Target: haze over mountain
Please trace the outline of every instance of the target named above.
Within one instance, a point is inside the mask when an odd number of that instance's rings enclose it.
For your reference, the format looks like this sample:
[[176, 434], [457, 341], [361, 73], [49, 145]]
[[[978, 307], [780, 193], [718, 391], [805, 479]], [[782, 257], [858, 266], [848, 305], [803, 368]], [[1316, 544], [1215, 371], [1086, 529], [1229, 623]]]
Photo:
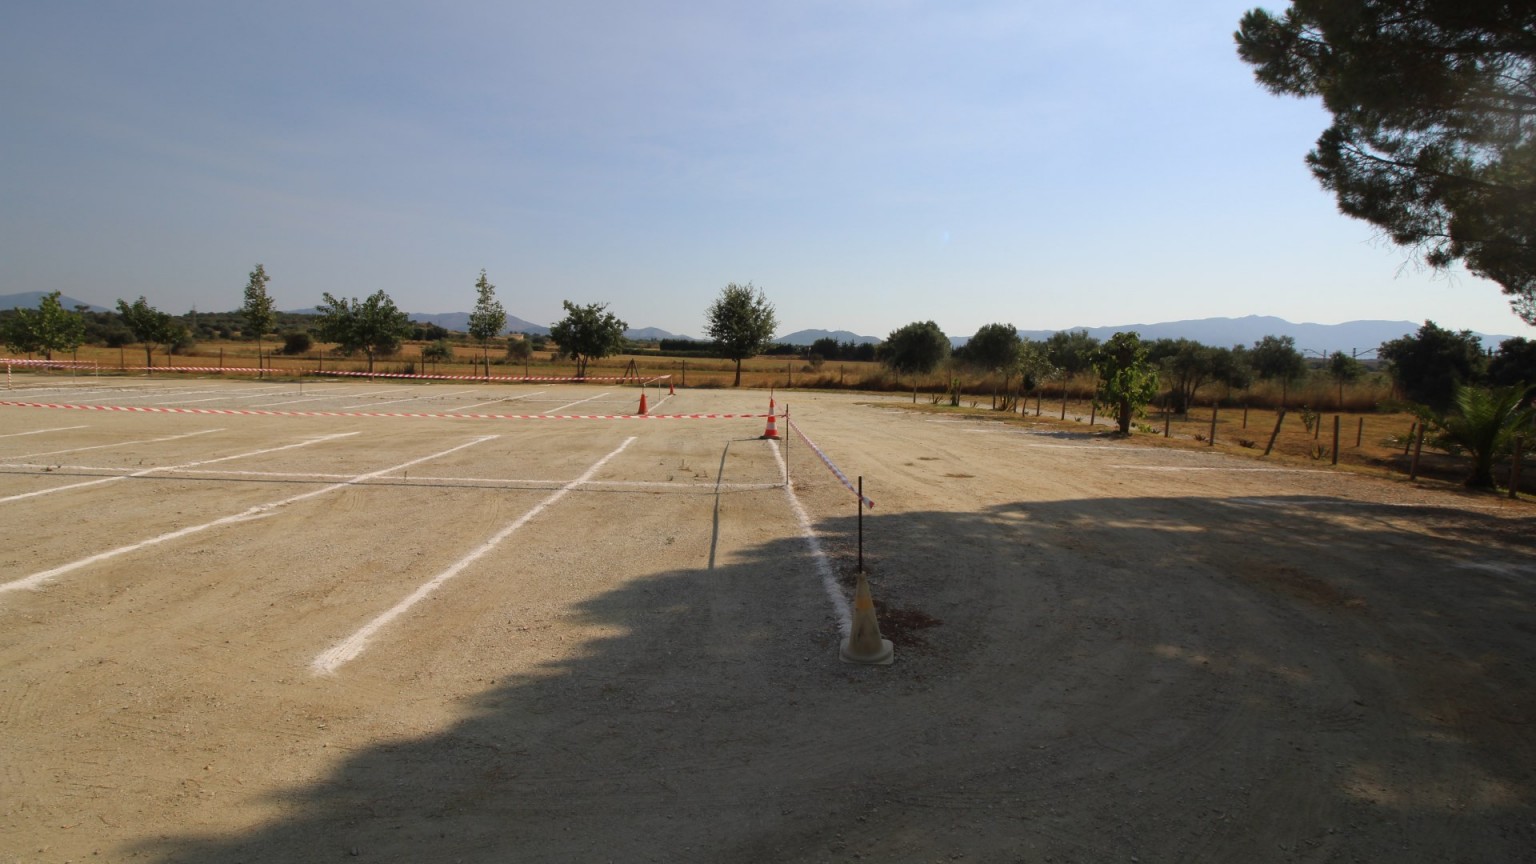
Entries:
[[[1252, 315], [1238, 318], [1220, 317], [1145, 324], [1065, 328], [1084, 331], [1101, 341], [1120, 331], [1136, 331], [1144, 340], [1187, 338], [1212, 346], [1251, 345], [1268, 335], [1293, 337], [1298, 351], [1315, 356], [1341, 351], [1369, 358], [1382, 343], [1416, 332], [1423, 322], [1376, 320], [1359, 320], [1336, 324], [1294, 323], [1275, 316]], [[775, 343], [808, 346], [819, 339], [830, 338], [842, 343], [879, 343], [884, 337], [863, 335], [846, 330], [803, 329], [775, 337]], [[411, 321], [432, 324], [461, 333], [467, 331], [470, 312], [446, 313], [408, 313]], [[33, 291], [0, 296], [0, 310], [36, 307], [45, 293]], [[639, 341], [695, 338], [652, 327], [627, 329], [625, 337]], [[509, 314], [504, 333], [518, 332], [548, 336], [549, 328]], [[1477, 332], [1485, 348], [1492, 349], [1512, 336]], [[110, 309], [62, 295], [60, 301], [67, 310], [83, 304], [96, 312]], [[1043, 341], [1056, 330], [1019, 330], [1020, 337]], [[970, 335], [950, 335], [956, 348], [966, 344]], [[290, 310], [299, 314], [314, 314], [314, 307]]]

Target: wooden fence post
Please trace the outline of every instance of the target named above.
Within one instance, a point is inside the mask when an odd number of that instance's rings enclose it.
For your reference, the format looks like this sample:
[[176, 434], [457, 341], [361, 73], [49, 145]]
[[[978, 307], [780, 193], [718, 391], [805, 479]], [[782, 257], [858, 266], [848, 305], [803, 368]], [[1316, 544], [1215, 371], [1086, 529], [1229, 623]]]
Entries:
[[1410, 469], [1409, 479], [1415, 481], [1417, 473], [1425, 430], [1421, 424], [1414, 441], [1414, 445]]
[[1341, 420], [1341, 416], [1336, 414], [1334, 419], [1333, 428], [1333, 450], [1331, 464], [1338, 465], [1338, 456]]
[[1412, 444], [1418, 425], [1416, 421], [1411, 424], [1407, 437], [1403, 453], [1405, 456], [1409, 454], [1412, 447]]
[[1357, 437], [1355, 447], [1358, 448], [1361, 446], [1363, 438], [1363, 430], [1364, 418], [1362, 417], [1358, 418]]
[[1516, 436], [1513, 443], [1513, 450], [1511, 463], [1508, 498], [1517, 499], [1520, 482], [1520, 473], [1524, 440], [1524, 436]]
[[1271, 452], [1281, 428], [1286, 412], [1285, 408], [1282, 407], [1278, 410], [1276, 423], [1268, 442], [1263, 455], [1268, 456]]
[[1213, 403], [1208, 445], [1214, 447], [1216, 440], [1216, 434], [1218, 410], [1218, 405]]

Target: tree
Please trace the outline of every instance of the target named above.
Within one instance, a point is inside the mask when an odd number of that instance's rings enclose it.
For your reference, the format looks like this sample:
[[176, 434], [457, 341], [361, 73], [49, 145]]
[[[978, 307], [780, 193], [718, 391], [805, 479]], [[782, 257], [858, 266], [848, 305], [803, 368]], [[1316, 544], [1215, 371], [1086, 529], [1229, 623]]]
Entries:
[[1231, 391], [1235, 389], [1245, 390], [1251, 386], [1254, 374], [1248, 349], [1240, 344], [1229, 349], [1225, 348], [1213, 349], [1213, 379], [1227, 388], [1226, 398], [1230, 399]]
[[628, 324], [605, 310], [608, 304], [591, 304], [579, 307], [563, 299], [566, 317], [550, 328], [550, 335], [559, 346], [561, 355], [571, 358], [577, 364], [577, 378], [584, 378], [589, 361], [619, 353], [622, 348], [623, 336]]
[[[1021, 343], [1016, 327], [1007, 323], [992, 323], [981, 326], [965, 345], [965, 358], [968, 363], [988, 374], [1000, 372], [1004, 375], [1003, 388], [1006, 392], [1011, 375], [1017, 368]], [[997, 408], [997, 388], [994, 381], [992, 401], [993, 407]]]
[[275, 325], [274, 301], [267, 292], [266, 286], [269, 280], [262, 264], [258, 263], [250, 274], [244, 292], [244, 301], [241, 311], [248, 332], [254, 334], [258, 345], [258, 367], [262, 350], [262, 335], [272, 331]]
[[474, 310], [469, 316], [468, 331], [470, 336], [480, 343], [487, 377], [489, 373], [488, 347], [490, 340], [500, 335], [506, 324], [507, 315], [502, 305], [495, 298], [495, 286], [488, 281], [486, 271], [482, 269], [476, 287], [478, 297]]
[[41, 297], [37, 310], [18, 308], [5, 321], [3, 340], [8, 350], [14, 353], [41, 353], [45, 359], [52, 359], [53, 352], [69, 352], [78, 347], [84, 339], [85, 323], [81, 315], [65, 310], [60, 302], [61, 291], [55, 291]]
[[1502, 342], [1496, 352], [1488, 361], [1487, 377], [1490, 383], [1496, 386], [1508, 386], [1520, 383], [1536, 383], [1536, 341], [1526, 339], [1522, 337], [1513, 337]]
[[1521, 407], [1527, 388], [1522, 385], [1490, 389], [1458, 384], [1454, 398], [1455, 410], [1451, 412], [1430, 411], [1428, 419], [1438, 428], [1441, 443], [1464, 448], [1473, 459], [1472, 471], [1465, 482], [1468, 487], [1487, 488], [1495, 486], [1492, 469], [1495, 460], [1509, 453], [1514, 436], [1530, 425], [1532, 409]]
[[1158, 376], [1155, 368], [1148, 362], [1146, 349], [1136, 332], [1119, 332], [1094, 350], [1091, 356], [1091, 363], [1098, 376], [1095, 398], [1102, 404], [1115, 407], [1118, 430], [1121, 435], [1130, 435], [1133, 415], [1154, 398], [1157, 391]]
[[1426, 321], [1417, 332], [1382, 344], [1378, 350], [1378, 357], [1386, 363], [1404, 398], [1428, 406], [1436, 411], [1448, 411], [1455, 400], [1458, 387], [1481, 379], [1486, 361], [1481, 348], [1480, 338], [1469, 331], [1454, 332], [1441, 328], [1431, 321]]
[[1280, 18], [1258, 8], [1245, 13], [1235, 36], [1240, 57], [1253, 67], [1257, 81], [1275, 95], [1319, 96], [1334, 119], [1306, 159], [1321, 186], [1335, 194], [1341, 212], [1379, 227], [1398, 244], [1416, 249], [1433, 268], [1444, 268], [1461, 259], [1472, 273], [1498, 282], [1521, 318], [1536, 324], [1536, 127], [1531, 120], [1536, 100], [1536, 6], [1526, 2], [1472, 3], [1461, 0], [1295, 0]]
[[1340, 351], [1336, 351], [1330, 358], [1328, 364], [1328, 374], [1335, 380], [1338, 390], [1338, 404], [1341, 411], [1344, 405], [1343, 389], [1345, 384], [1359, 379], [1364, 373], [1364, 366], [1351, 355], [1347, 355]]
[[735, 362], [735, 386], [740, 386], [742, 361], [766, 349], [770, 343], [777, 325], [774, 308], [760, 290], [749, 284], [742, 286], [730, 282], [722, 291], [707, 312], [706, 333], [717, 345], [722, 356]]
[[146, 298], [141, 295], [132, 305], [121, 299], [117, 299], [117, 306], [124, 323], [132, 335], [134, 340], [143, 343], [146, 353], [146, 365], [149, 370], [148, 374], [152, 374], [153, 364], [152, 353], [156, 344], [170, 344], [178, 337], [177, 329], [170, 314], [158, 310], [148, 304]]
[[843, 359], [842, 346], [835, 338], [825, 337], [814, 341], [810, 347], [809, 354], [828, 360]]
[[1289, 383], [1305, 376], [1307, 369], [1303, 356], [1294, 348], [1294, 337], [1265, 335], [1249, 353], [1249, 359], [1254, 372], [1259, 379], [1267, 381], [1280, 380], [1282, 387], [1282, 409], [1287, 405]]
[[1047, 356], [1051, 364], [1062, 378], [1062, 407], [1061, 418], [1065, 419], [1068, 395], [1067, 385], [1071, 378], [1092, 368], [1093, 353], [1099, 345], [1099, 340], [1088, 335], [1086, 330], [1054, 332], [1046, 341]]
[[1045, 342], [1024, 339], [1021, 343], [1018, 355], [1017, 367], [1020, 373], [1020, 396], [1027, 390], [1034, 390], [1037, 396], [1036, 415], [1040, 413], [1040, 389], [1045, 379], [1057, 373], [1050, 361]]
[[1214, 350], [1204, 344], [1185, 338], [1173, 339], [1159, 339], [1147, 346], [1148, 361], [1159, 366], [1167, 380], [1172, 401], [1171, 411], [1185, 415], [1193, 401], [1198, 389], [1217, 377], [1216, 358]]
[[904, 374], [913, 376], [913, 401], [915, 404], [918, 383], [916, 376], [930, 374], [951, 351], [950, 341], [934, 321], [924, 322], [912, 322], [890, 333], [878, 352], [883, 363], [899, 376]]
[[316, 307], [321, 319], [317, 328], [317, 334], [321, 340], [335, 343], [343, 354], [352, 354], [362, 350], [367, 356], [367, 371], [373, 372], [375, 356], [392, 354], [399, 350], [400, 344], [411, 332], [412, 326], [406, 313], [399, 311], [393, 301], [382, 289], [361, 301], [335, 298], [328, 292], [323, 293], [323, 303]]

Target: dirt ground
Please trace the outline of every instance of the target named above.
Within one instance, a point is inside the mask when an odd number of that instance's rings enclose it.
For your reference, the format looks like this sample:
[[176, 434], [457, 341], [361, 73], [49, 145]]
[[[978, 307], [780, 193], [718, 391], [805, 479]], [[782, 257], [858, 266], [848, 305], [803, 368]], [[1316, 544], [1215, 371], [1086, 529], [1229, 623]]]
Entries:
[[[910, 414], [895, 399], [791, 393], [791, 419], [876, 501], [863, 518], [866, 564], [898, 655], [889, 668], [839, 662], [839, 616], [792, 504], [801, 503], [846, 595], [856, 552], [856, 501], [798, 437], [763, 442], [763, 420], [547, 421], [88, 412], [0, 405], [0, 861], [823, 862], [1536, 861], [1536, 505], [1302, 465], [1115, 440], [1089, 430]], [[3, 400], [306, 412], [629, 413], [635, 389], [344, 382], [325, 385], [166, 379], [18, 379]], [[763, 412], [767, 393], [681, 390], [653, 412]], [[795, 498], [781, 485], [787, 448]]]

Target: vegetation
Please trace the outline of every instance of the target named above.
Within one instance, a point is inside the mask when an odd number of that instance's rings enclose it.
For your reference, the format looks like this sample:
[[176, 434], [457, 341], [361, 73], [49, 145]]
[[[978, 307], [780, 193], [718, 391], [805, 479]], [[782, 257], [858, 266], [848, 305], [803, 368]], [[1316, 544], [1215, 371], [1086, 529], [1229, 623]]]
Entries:
[[1459, 386], [1477, 382], [1483, 374], [1486, 362], [1479, 339], [1469, 331], [1453, 332], [1426, 321], [1416, 333], [1382, 344], [1377, 356], [1386, 363], [1404, 398], [1427, 406], [1437, 412], [1446, 412], [1455, 401]]
[[45, 359], [53, 359], [53, 352], [71, 352], [83, 342], [86, 327], [81, 315], [64, 310], [60, 302], [61, 292], [55, 291], [42, 297], [36, 310], [17, 309], [5, 319], [0, 335], [9, 351], [16, 353], [41, 353]]
[[1146, 348], [1136, 332], [1119, 332], [1101, 345], [1096, 347], [1091, 356], [1091, 363], [1098, 376], [1095, 400], [1114, 408], [1118, 428], [1120, 435], [1129, 435], [1134, 414], [1145, 407], [1157, 394], [1158, 372], [1148, 361]]
[[576, 377], [584, 379], [589, 362], [619, 353], [623, 346], [623, 334], [628, 328], [627, 323], [606, 310], [608, 304], [593, 304], [577, 306], [569, 301], [563, 300], [566, 317], [551, 327], [551, 336], [559, 346], [561, 355], [572, 359], [576, 364]]
[[360, 302], [355, 298], [348, 300], [335, 298], [328, 292], [323, 293], [323, 303], [317, 307], [321, 316], [317, 333], [322, 340], [336, 343], [338, 351], [346, 356], [360, 351], [366, 354], [368, 371], [373, 371], [376, 356], [387, 356], [397, 352], [402, 342], [411, 331], [412, 326], [406, 314], [397, 309], [393, 300], [381, 289]]
[[476, 284], [477, 298], [474, 310], [470, 315], [468, 325], [469, 336], [480, 344], [486, 372], [489, 376], [489, 353], [488, 348], [490, 341], [500, 335], [506, 324], [507, 315], [502, 305], [495, 298], [495, 286], [488, 281], [486, 272], [483, 268]]
[[[1022, 343], [1015, 326], [1008, 323], [990, 323], [979, 328], [963, 348], [963, 358], [966, 363], [989, 376], [999, 373], [1004, 374], [1003, 391], [1007, 391], [1011, 377], [1018, 369], [1019, 355]], [[994, 380], [991, 405], [996, 409], [998, 388]]]
[[134, 340], [143, 344], [146, 354], [146, 368], [153, 369], [153, 349], [157, 344], [172, 344], [179, 337], [179, 327], [168, 313], [162, 312], [149, 305], [145, 297], [141, 295], [132, 305], [121, 299], [117, 300], [117, 306], [122, 319]]
[[1341, 407], [1344, 402], [1344, 384], [1355, 381], [1363, 375], [1364, 371], [1363, 365], [1353, 357], [1337, 350], [1330, 358], [1328, 364], [1328, 373], [1334, 380], [1338, 388], [1338, 403]]
[[1443, 269], [1460, 259], [1471, 272], [1499, 283], [1522, 319], [1536, 324], [1536, 128], [1531, 122], [1536, 82], [1536, 14], [1529, 3], [1468, 3], [1463, 0], [1296, 0], [1280, 17], [1258, 8], [1244, 14], [1236, 38], [1240, 57], [1253, 67], [1258, 83], [1277, 95], [1320, 98], [1334, 118], [1306, 159], [1321, 186], [1335, 194], [1341, 212], [1379, 227], [1398, 244], [1418, 250], [1429, 265]]
[[1455, 410], [1448, 412], [1426, 411], [1426, 419], [1438, 430], [1441, 446], [1465, 449], [1472, 459], [1471, 472], [1464, 483], [1471, 488], [1491, 488], [1495, 485], [1492, 471], [1495, 460], [1508, 454], [1515, 436], [1530, 426], [1532, 415], [1531, 407], [1521, 407], [1528, 390], [1523, 384], [1493, 389], [1462, 385], [1457, 388], [1454, 399]]
[[913, 402], [916, 403], [917, 383], [916, 376], [930, 374], [950, 352], [950, 341], [934, 321], [914, 322], [893, 331], [882, 345], [879, 356], [882, 363], [898, 375], [913, 375]]
[[261, 355], [262, 337], [265, 333], [273, 331], [276, 321], [274, 303], [266, 288], [269, 279], [262, 264], [258, 263], [248, 277], [241, 313], [245, 321], [248, 335], [254, 336], [257, 343], [258, 359]]
[[1262, 380], [1269, 381], [1279, 380], [1282, 388], [1281, 407], [1286, 407], [1290, 384], [1306, 376], [1307, 366], [1300, 352], [1295, 349], [1293, 337], [1264, 336], [1249, 353], [1249, 361], [1256, 376]]
[[715, 343], [722, 357], [736, 362], [735, 386], [740, 386], [741, 361], [759, 353], [770, 345], [777, 323], [774, 307], [769, 303], [761, 290], [755, 288], [749, 283], [745, 286], [729, 283], [722, 291], [707, 312], [707, 334]]

